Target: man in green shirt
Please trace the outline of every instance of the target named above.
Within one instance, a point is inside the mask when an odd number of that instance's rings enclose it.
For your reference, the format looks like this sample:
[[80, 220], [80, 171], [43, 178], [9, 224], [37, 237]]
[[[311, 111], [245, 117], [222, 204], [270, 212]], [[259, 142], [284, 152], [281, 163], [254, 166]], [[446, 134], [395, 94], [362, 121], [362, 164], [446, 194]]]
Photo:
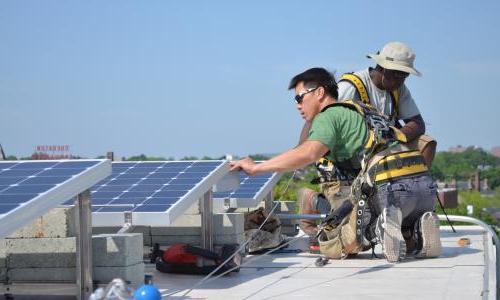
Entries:
[[[329, 72], [321, 68], [313, 68], [295, 76], [288, 87], [295, 90], [295, 100], [300, 114], [306, 122], [313, 122], [307, 140], [296, 147], [280, 154], [263, 163], [257, 164], [250, 158], [232, 162], [231, 169], [236, 170], [240, 169], [252, 176], [267, 172], [283, 172], [292, 171], [310, 164], [325, 156], [333, 160], [336, 165], [350, 165], [345, 170], [351, 176], [356, 176], [360, 172], [362, 151], [368, 136], [368, 129], [363, 116], [354, 110], [343, 106], [335, 105], [338, 94], [336, 81]], [[432, 182], [427, 172], [412, 176], [402, 179], [390, 180], [375, 187], [382, 188], [380, 195], [370, 199], [371, 220], [370, 224], [376, 225], [377, 237], [369, 236], [368, 240], [376, 240], [382, 244], [386, 258], [391, 262], [396, 262], [402, 259], [406, 252], [406, 246], [401, 231], [401, 225], [415, 227], [415, 232], [421, 242], [418, 248], [421, 257], [432, 257], [440, 255], [441, 247], [439, 236], [439, 223], [435, 215], [431, 213], [436, 202], [436, 198], [429, 189]], [[395, 184], [411, 187], [404, 196], [399, 190], [391, 188]], [[411, 194], [423, 196], [425, 191], [425, 197], [417, 198]]]

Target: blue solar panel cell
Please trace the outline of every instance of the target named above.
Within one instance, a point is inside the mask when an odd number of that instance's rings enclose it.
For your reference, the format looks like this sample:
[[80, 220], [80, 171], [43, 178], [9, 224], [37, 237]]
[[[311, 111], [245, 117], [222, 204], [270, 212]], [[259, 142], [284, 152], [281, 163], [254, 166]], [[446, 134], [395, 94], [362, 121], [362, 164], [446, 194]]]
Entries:
[[[171, 180], [167, 180], [159, 178], [153, 178], [149, 177], [145, 179], [144, 178], [141, 182], [140, 180], [140, 184], [147, 185], [163, 185], [170, 181]], [[169, 179], [168, 177], [167, 179]]]
[[108, 199], [112, 199], [116, 197], [117, 197], [123, 193], [122, 191], [105, 192], [97, 191], [92, 193], [92, 199], [101, 198]]
[[29, 185], [48, 184], [60, 184], [67, 180], [71, 178], [71, 176], [67, 176], [47, 177], [37, 177], [39, 176], [35, 177], [29, 178], [22, 182], [22, 185]]
[[[109, 204], [112, 200], [113, 199], [105, 198], [92, 198], [91, 201], [92, 201], [92, 205], [104, 205]], [[71, 199], [64, 204], [69, 205], [75, 204], [74, 203], [74, 199]]]
[[23, 203], [32, 199], [34, 198], [39, 194], [2, 194], [0, 197], [0, 203], [3, 204], [22, 203]]
[[169, 182], [167, 183], [172, 184], [196, 184], [200, 182], [201, 180], [202, 179], [190, 178], [188, 179], [173, 179]]
[[21, 181], [25, 179], [25, 177], [1, 177], [0, 175], [0, 185], [9, 185], [14, 184]]
[[164, 197], [168, 198], [175, 197], [181, 197], [187, 193], [187, 189], [186, 191], [177, 191], [163, 190], [154, 194], [154, 197]]
[[231, 199], [231, 207], [254, 207], [270, 193], [274, 184], [276, 184], [279, 178], [279, 174], [275, 173], [266, 173], [251, 177], [244, 172], [240, 172], [240, 185], [237, 190], [230, 192], [220, 192], [214, 193], [214, 199]]
[[127, 191], [129, 192], [125, 192], [118, 196], [118, 198], [122, 199], [129, 198], [135, 198], [142, 199], [141, 203], [145, 198], [151, 195], [151, 192], [133, 192]]
[[109, 161], [99, 160], [57, 160], [52, 161], [18, 161], [6, 162], [0, 161], [0, 219], [3, 223], [0, 229], [0, 238], [4, 237], [18, 226], [24, 225], [28, 220], [44, 213], [49, 209], [61, 203], [62, 200], [75, 196], [87, 189], [97, 181], [102, 179], [109, 175], [111, 170]]
[[56, 186], [55, 184], [32, 185], [27, 185], [19, 184], [21, 185], [12, 186], [0, 192], [0, 197], [4, 194], [27, 194], [42, 193], [47, 191]]
[[146, 178], [151, 173], [143, 173], [133, 172], [131, 173], [123, 173], [116, 177], [117, 180], [124, 179], [139, 179]]
[[153, 193], [159, 190], [165, 186], [162, 184], [157, 184], [153, 185], [149, 184], [139, 184], [135, 186], [134, 186], [129, 189], [129, 191], [137, 191], [148, 192]]
[[175, 178], [182, 179], [195, 179], [200, 180], [207, 176], [209, 174], [207, 173], [181, 173]]
[[144, 199], [143, 198], [131, 197], [129, 198], [121, 198], [115, 199], [111, 201], [108, 203], [109, 205], [126, 204], [134, 205], [134, 204], [143, 202]]
[[172, 173], [170, 172], [166, 173], [160, 172], [156, 172], [152, 174], [151, 174], [145, 178], [147, 179], [171, 179], [175, 177], [179, 173]]
[[45, 168], [49, 168], [52, 167], [58, 163], [59, 162], [26, 162], [22, 163], [19, 163], [11, 167], [11, 169], [36, 169], [41, 171], [42, 170]]
[[5, 177], [24, 177], [33, 175], [41, 172], [41, 170], [33, 169], [11, 169], [9, 170], [5, 170], [1, 172], [0, 171], [0, 176]]
[[194, 184], [169, 184], [164, 186], [163, 186], [162, 190], [183, 191], [186, 191], [191, 189], [196, 185]]
[[16, 208], [20, 206], [19, 204], [0, 204], [0, 215], [3, 214], [7, 213]]
[[148, 199], [142, 204], [147, 205], [156, 205], [173, 204], [181, 199], [179, 198], [181, 197], [163, 197], [155, 198], [157, 197], [153, 197]]
[[54, 177], [61, 176], [70, 176], [75, 175], [81, 172], [81, 169], [69, 168], [61, 168], [63, 169], [55, 168], [51, 168], [53, 169], [45, 170], [37, 174], [36, 176], [43, 177], [47, 177], [47, 176], [51, 177], [56, 176]]
[[19, 163], [15, 162], [2, 162], [0, 165], [0, 171], [6, 169], [8, 169], [13, 166]]
[[[131, 185], [136, 183], [139, 181], [136, 179], [118, 179], [112, 178], [114, 179], [109, 180], [105, 183], [107, 186], [116, 185]], [[99, 186], [101, 185], [97, 185], [95, 187]]]
[[[124, 185], [105, 185], [107, 186], [102, 186], [99, 188], [98, 192], [120, 192], [125, 190], [130, 186]], [[95, 197], [95, 194], [97, 191], [92, 191], [94, 192], [93, 197]]]

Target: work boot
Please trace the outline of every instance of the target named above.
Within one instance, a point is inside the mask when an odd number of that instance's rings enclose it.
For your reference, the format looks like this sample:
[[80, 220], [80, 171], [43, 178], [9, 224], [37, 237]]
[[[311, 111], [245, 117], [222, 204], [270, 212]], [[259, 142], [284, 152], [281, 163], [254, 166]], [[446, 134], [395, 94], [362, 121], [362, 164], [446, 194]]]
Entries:
[[438, 217], [435, 213], [431, 212], [427, 212], [422, 215], [417, 224], [417, 232], [419, 248], [420, 248], [416, 255], [417, 258], [428, 258], [437, 257], [441, 254], [442, 248], [440, 238], [439, 221]]
[[[317, 197], [318, 193], [310, 189], [306, 188], [302, 188], [297, 191], [299, 206], [299, 214], [314, 214], [318, 213], [314, 207], [314, 199]], [[311, 220], [301, 219], [299, 224], [302, 231], [311, 237], [315, 238], [318, 230], [317, 225], [315, 220]]]
[[375, 230], [378, 241], [382, 244], [383, 252], [388, 262], [397, 262], [405, 258], [406, 252], [406, 246], [405, 241], [401, 232], [402, 214], [400, 208], [391, 205], [391, 206], [384, 208], [378, 218]]

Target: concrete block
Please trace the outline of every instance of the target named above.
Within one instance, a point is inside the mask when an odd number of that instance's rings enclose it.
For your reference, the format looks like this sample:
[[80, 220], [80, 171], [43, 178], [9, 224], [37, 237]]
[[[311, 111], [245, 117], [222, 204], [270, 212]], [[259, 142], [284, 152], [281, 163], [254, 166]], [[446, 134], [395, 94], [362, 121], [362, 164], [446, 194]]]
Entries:
[[6, 266], [7, 248], [7, 241], [4, 239], [0, 239], [0, 269], [5, 268]]
[[7, 242], [8, 268], [40, 268], [44, 267], [51, 268], [55, 268], [74, 267], [76, 258], [76, 238], [72, 237], [67, 238], [40, 238], [18, 239], [8, 239]]
[[16, 268], [7, 270], [7, 275], [9, 282], [23, 282], [27, 281], [34, 282], [76, 282], [76, 268], [65, 267], [67, 268]]
[[[76, 268], [21, 268], [9, 269], [7, 273], [10, 282], [76, 282]], [[126, 281], [131, 283], [135, 287], [140, 286], [144, 280], [144, 263], [141, 263], [130, 266], [122, 267], [93, 267], [93, 278], [94, 282], [106, 284], [115, 278], [121, 278]]]
[[128, 266], [137, 264], [143, 262], [143, 239], [141, 233], [128, 233], [124, 234], [109, 234], [95, 235], [92, 240], [93, 252], [93, 262], [94, 266]]
[[[146, 245], [151, 246], [151, 227], [149, 226], [134, 226], [130, 232], [127, 233], [142, 233], [143, 239], [143, 244]], [[93, 227], [92, 230], [93, 235], [106, 234], [113, 234], [118, 232], [121, 228], [119, 227]]]
[[[151, 227], [151, 236], [162, 235], [201, 235], [201, 215], [181, 215], [170, 227]], [[214, 231], [218, 234], [229, 234], [242, 233], [244, 230], [244, 215], [241, 213], [224, 213], [220, 214], [214, 214], [213, 221]]]
[[[7, 240], [8, 268], [60, 268], [75, 267], [76, 263], [76, 238], [43, 238], [21, 239], [11, 239]], [[141, 234], [113, 234], [93, 236], [93, 256], [94, 266], [124, 266], [136, 264], [142, 262], [143, 252], [142, 239]]]
[[46, 214], [34, 220], [34, 221], [13, 233], [7, 238], [41, 238], [60, 237], [62, 238], [75, 236], [74, 207], [59, 207], [51, 210]]

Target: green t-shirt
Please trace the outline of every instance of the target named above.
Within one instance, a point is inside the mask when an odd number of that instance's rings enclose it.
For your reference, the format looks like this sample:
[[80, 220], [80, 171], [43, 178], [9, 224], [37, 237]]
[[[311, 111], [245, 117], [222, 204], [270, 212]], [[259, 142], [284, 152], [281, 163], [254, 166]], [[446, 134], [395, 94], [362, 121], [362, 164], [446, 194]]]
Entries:
[[318, 141], [327, 146], [330, 151], [327, 157], [332, 160], [340, 162], [351, 158], [356, 155], [364, 144], [367, 134], [367, 128], [363, 118], [360, 114], [353, 110], [342, 106], [335, 106], [329, 108], [314, 117], [309, 134], [308, 140]]

